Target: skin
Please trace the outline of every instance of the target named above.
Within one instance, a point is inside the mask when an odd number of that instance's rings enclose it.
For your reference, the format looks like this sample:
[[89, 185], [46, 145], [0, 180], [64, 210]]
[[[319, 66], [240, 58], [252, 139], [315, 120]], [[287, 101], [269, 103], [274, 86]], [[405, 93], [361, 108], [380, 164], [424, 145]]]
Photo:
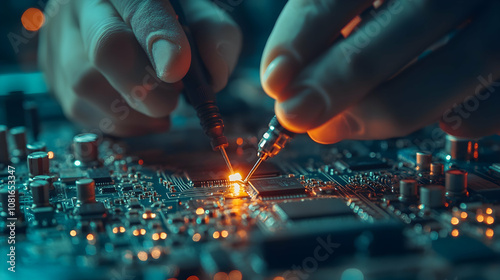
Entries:
[[[406, 135], [438, 120], [442, 129], [455, 136], [475, 138], [498, 133], [500, 129], [500, 83], [496, 82], [500, 80], [500, 22], [497, 17], [500, 12], [500, 1], [409, 0], [379, 1], [377, 11], [362, 13], [374, 3], [370, 0], [289, 0], [282, 12], [266, 45], [261, 62], [261, 79], [265, 91], [276, 100], [275, 109], [279, 121], [289, 130], [299, 133], [308, 133], [312, 139], [320, 143], [333, 143], [346, 139], [381, 139]], [[357, 16], [362, 20], [352, 31], [343, 28]], [[348, 37], [340, 38], [341, 32]]]
[[[66, 116], [72, 120], [88, 127], [98, 127], [106, 133], [121, 136], [127, 136], [166, 131], [169, 126], [168, 115], [175, 109], [182, 86], [181, 80], [188, 71], [191, 59], [190, 46], [184, 33], [169, 2], [165, 0], [74, 0], [66, 1], [61, 4], [55, 0], [51, 0], [48, 5], [59, 6], [59, 11], [53, 16], [47, 18], [40, 35], [39, 62], [50, 88], [60, 103]], [[226, 84], [229, 76], [236, 64], [242, 42], [242, 36], [239, 28], [224, 11], [208, 0], [181, 0], [182, 5], [202, 58], [212, 79], [212, 85], [215, 91], [221, 90]]]

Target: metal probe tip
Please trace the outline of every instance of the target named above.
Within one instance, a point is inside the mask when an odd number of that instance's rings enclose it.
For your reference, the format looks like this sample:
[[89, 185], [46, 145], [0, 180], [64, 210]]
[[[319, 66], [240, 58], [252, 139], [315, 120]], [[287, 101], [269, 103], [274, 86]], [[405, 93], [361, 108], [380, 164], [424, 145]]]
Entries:
[[246, 184], [253, 174], [257, 169], [263, 160], [262, 158], [259, 158], [246, 177], [243, 182]]
[[225, 149], [222, 145], [220, 148], [219, 148], [222, 154], [224, 160], [230, 172], [230, 174], [234, 174], [234, 171], [232, 166]]

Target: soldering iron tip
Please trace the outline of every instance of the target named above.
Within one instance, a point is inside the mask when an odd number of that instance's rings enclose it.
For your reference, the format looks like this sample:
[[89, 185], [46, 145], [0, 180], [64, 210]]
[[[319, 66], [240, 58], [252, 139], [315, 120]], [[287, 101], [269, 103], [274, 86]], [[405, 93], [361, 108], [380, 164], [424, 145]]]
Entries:
[[230, 172], [230, 174], [234, 174], [234, 171], [232, 166], [225, 149], [222, 145], [220, 148], [220, 150], [221, 152], [224, 160]]

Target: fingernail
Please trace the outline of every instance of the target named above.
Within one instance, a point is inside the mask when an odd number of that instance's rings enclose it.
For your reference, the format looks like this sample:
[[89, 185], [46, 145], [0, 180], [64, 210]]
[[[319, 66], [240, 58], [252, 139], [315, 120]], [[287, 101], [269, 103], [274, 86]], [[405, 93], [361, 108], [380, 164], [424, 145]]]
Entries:
[[327, 107], [327, 102], [323, 96], [315, 90], [311, 88], [307, 88], [299, 92], [298, 95], [283, 102], [279, 103], [281, 117], [283, 117], [289, 122], [296, 132], [304, 132], [321, 125], [323, 120], [321, 118]]
[[176, 82], [173, 78], [171, 74], [172, 68], [174, 67], [175, 59], [180, 50], [180, 46], [169, 41], [164, 39], [160, 39], [153, 43], [152, 48], [152, 55], [158, 77], [164, 81], [169, 82]]
[[285, 100], [291, 97], [290, 95], [284, 93], [283, 90], [289, 85], [297, 70], [298, 64], [295, 59], [294, 59], [288, 55], [280, 55], [271, 62], [266, 69], [262, 78], [262, 83], [265, 90], [267, 94], [274, 98], [278, 100]]
[[309, 136], [316, 142], [323, 144], [331, 144], [339, 142], [345, 139], [351, 139], [356, 138], [356, 135], [358, 135], [361, 128], [359, 123], [348, 113], [342, 113], [336, 116], [323, 125], [319, 127], [308, 132]]

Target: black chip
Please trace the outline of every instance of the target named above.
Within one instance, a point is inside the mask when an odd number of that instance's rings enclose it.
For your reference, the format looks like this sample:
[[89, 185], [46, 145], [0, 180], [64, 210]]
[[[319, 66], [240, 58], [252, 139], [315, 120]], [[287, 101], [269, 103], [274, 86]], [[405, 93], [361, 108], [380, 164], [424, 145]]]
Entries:
[[319, 199], [315, 200], [296, 201], [279, 203], [275, 207], [275, 211], [291, 220], [299, 220], [306, 219], [327, 217], [344, 216], [349, 216], [354, 215], [353, 211], [347, 206], [345, 201], [341, 199]]
[[105, 168], [98, 168], [96, 169], [92, 169], [88, 171], [88, 176], [92, 179], [93, 179], [96, 185], [104, 185], [113, 183], [109, 170]]
[[256, 196], [260, 198], [264, 198], [286, 196], [305, 194], [305, 189], [303, 185], [295, 178], [273, 178], [269, 179], [255, 179], [250, 181], [250, 185], [253, 190], [253, 196]]
[[345, 159], [342, 161], [345, 166], [349, 169], [353, 170], [354, 171], [359, 171], [373, 169], [378, 169], [385, 168], [389, 167], [388, 164], [380, 159], [376, 158], [366, 157], [354, 157], [356, 158]]
[[126, 185], [122, 185], [122, 188], [121, 188], [123, 192], [127, 192], [133, 190], [133, 186], [132, 185], [128, 185], [128, 184]]
[[102, 189], [101, 187], [101, 192], [102, 194], [109, 193], [114, 193], [118, 191], [113, 187], [103, 187]]

